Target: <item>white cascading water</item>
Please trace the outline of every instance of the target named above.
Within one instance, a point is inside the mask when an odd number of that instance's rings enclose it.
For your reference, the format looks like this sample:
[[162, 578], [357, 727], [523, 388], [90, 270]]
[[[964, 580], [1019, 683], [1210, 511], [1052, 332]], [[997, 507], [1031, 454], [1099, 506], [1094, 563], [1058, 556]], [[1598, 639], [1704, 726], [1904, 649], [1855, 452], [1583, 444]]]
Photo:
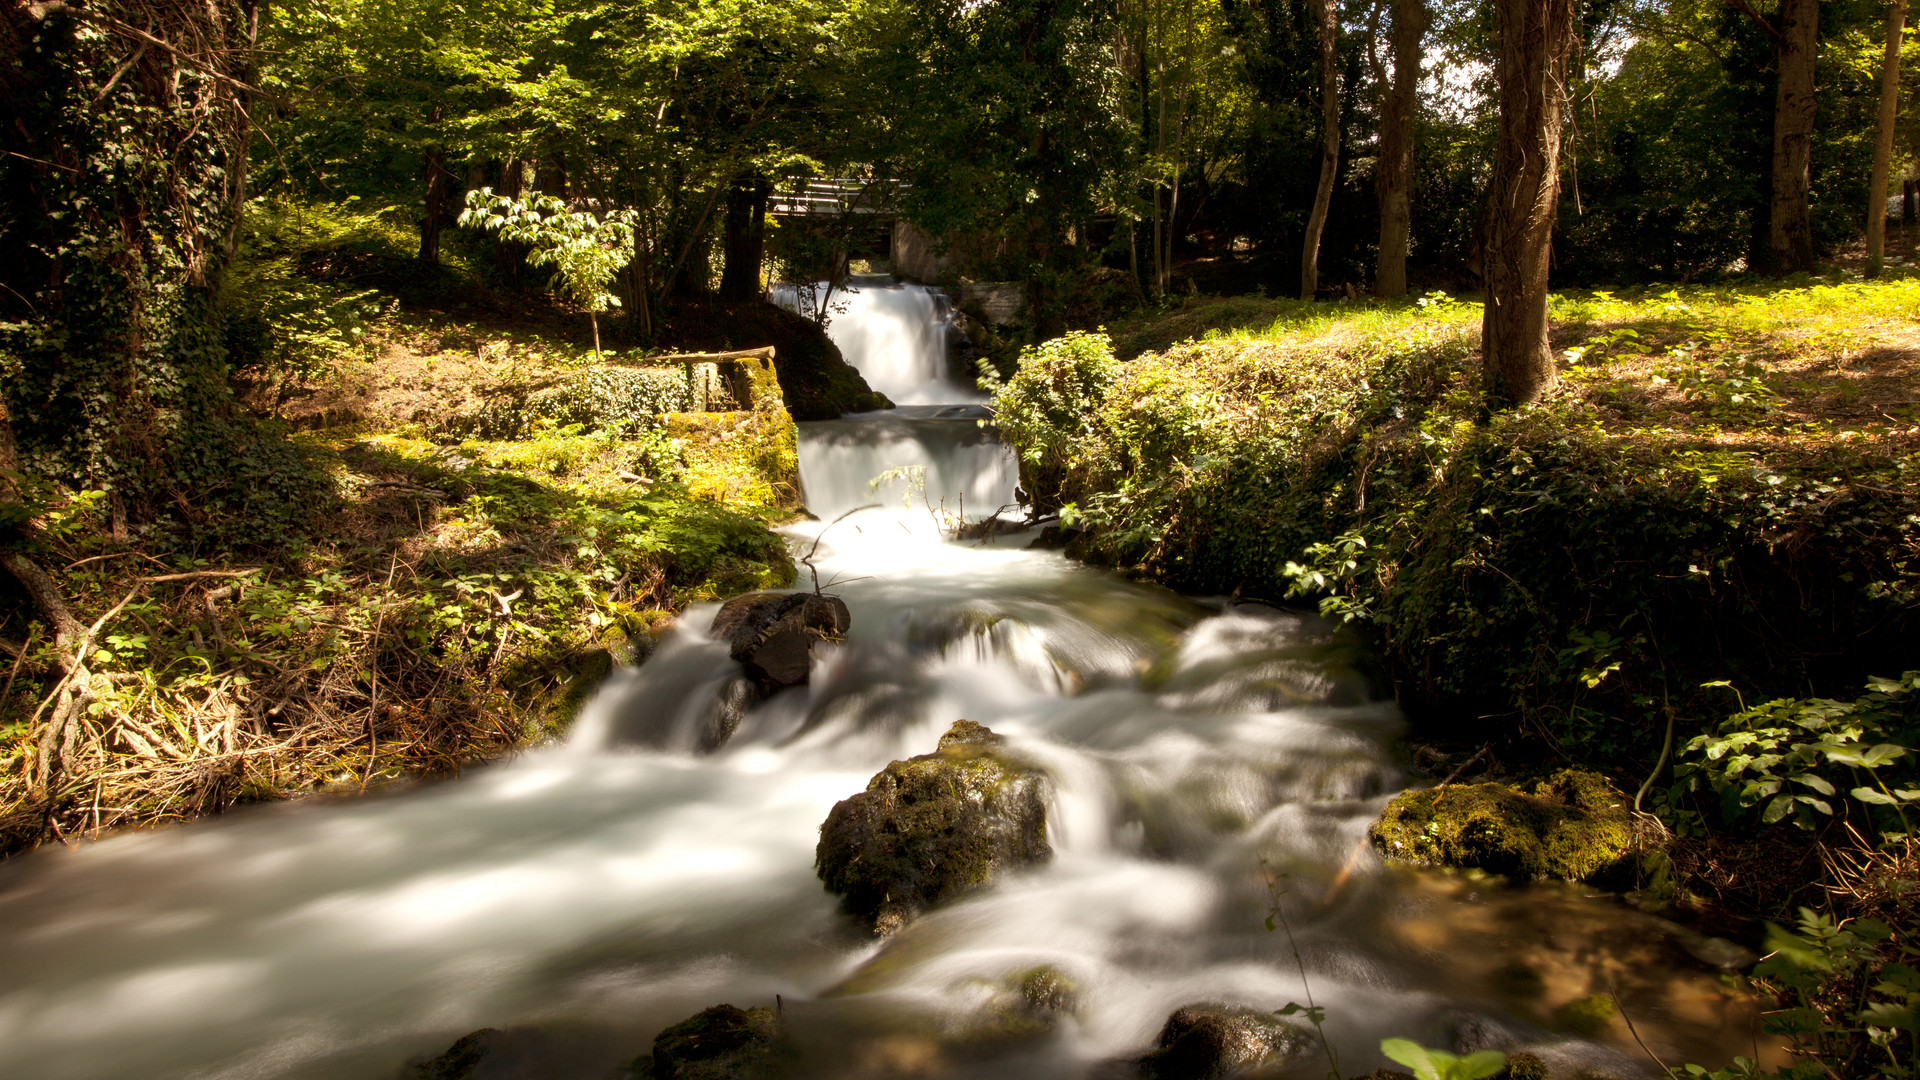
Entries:
[[[824, 296], [830, 313], [826, 331], [848, 363], [858, 369], [869, 385], [898, 405], [931, 405], [979, 401], [984, 396], [972, 389], [970, 373], [953, 371], [949, 362], [948, 335], [952, 314], [951, 303], [944, 291], [915, 284], [897, 284], [882, 276], [860, 276], [828, 293], [825, 281], [813, 284], [807, 302]], [[771, 290], [772, 301], [795, 312], [803, 310], [802, 290], [790, 284], [779, 284]]]
[[[0, 1076], [45, 1080], [384, 1079], [484, 1025], [508, 1032], [489, 1077], [612, 1080], [665, 1027], [713, 1004], [780, 1005], [804, 1077], [1077, 1078], [1147, 1050], [1171, 1010], [1206, 1000], [1273, 1010], [1312, 998], [1348, 1076], [1374, 1069], [1386, 1035], [1443, 1047], [1528, 1046], [1562, 1067], [1654, 1076], [1620, 1021], [1569, 1021], [1564, 1006], [1617, 990], [1642, 1039], [1666, 1060], [1720, 1064], [1752, 1045], [1753, 1006], [1687, 955], [1698, 936], [1570, 887], [1511, 888], [1383, 865], [1366, 840], [1367, 826], [1404, 780], [1391, 748], [1402, 723], [1393, 703], [1373, 696], [1352, 642], [1318, 619], [1256, 605], [1197, 602], [1028, 549], [1026, 532], [984, 543], [944, 542], [930, 512], [948, 494], [983, 508], [1011, 500], [1013, 464], [972, 412], [919, 411], [802, 426], [801, 457], [816, 520], [791, 535], [854, 614], [848, 641], [818, 657], [811, 682], [753, 708], [718, 752], [699, 751], [717, 699], [738, 669], [704, 632], [716, 608], [694, 607], [647, 664], [611, 677], [563, 745], [381, 797], [314, 800], [29, 856], [0, 867]], [[925, 752], [960, 717], [983, 722], [1054, 778], [1049, 861], [922, 916], [885, 943], [859, 932], [813, 874], [818, 823], [890, 760]], [[1073, 1006], [1047, 1031], [1004, 1024], [1008, 988], [1036, 967], [1051, 966], [1075, 986]], [[925, 465], [927, 495], [873, 497], [866, 482], [896, 465]], [[1325, 1077], [1318, 1043], [1280, 1075]]]

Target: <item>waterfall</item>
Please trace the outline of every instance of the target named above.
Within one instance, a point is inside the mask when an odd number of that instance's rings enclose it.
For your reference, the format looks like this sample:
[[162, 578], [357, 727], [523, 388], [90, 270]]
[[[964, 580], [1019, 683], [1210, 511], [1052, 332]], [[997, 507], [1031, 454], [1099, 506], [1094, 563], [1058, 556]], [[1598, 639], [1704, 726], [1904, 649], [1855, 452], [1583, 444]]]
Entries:
[[[503, 1028], [538, 1065], [525, 1075], [586, 1080], [619, 1075], [663, 1028], [716, 1003], [780, 1006], [812, 1077], [939, 1075], [962, 1080], [1102, 1077], [1149, 1047], [1173, 1008], [1217, 1000], [1267, 1012], [1313, 997], [1349, 1076], [1374, 1069], [1383, 1036], [1411, 1037], [1431, 1046], [1527, 1046], [1563, 1073], [1649, 1074], [1622, 1024], [1596, 1032], [1560, 1017], [1597, 993], [1619, 994], [1647, 1045], [1670, 1060], [1722, 1063], [1749, 1048], [1756, 1007], [1712, 970], [1685, 968], [1679, 928], [1571, 887], [1502, 888], [1475, 878], [1388, 868], [1369, 845], [1367, 827], [1405, 780], [1391, 746], [1402, 724], [1394, 702], [1371, 691], [1354, 641], [1318, 618], [1253, 604], [1196, 601], [1027, 548], [1029, 534], [945, 543], [924, 504], [868, 482], [898, 466], [920, 466], [931, 506], [964, 496], [969, 517], [1010, 498], [1014, 464], [975, 406], [923, 407], [803, 426], [799, 451], [813, 520], [790, 527], [791, 539], [854, 614], [847, 640], [816, 655], [811, 682], [751, 706], [716, 751], [701, 742], [741, 669], [705, 631], [716, 607], [698, 604], [645, 664], [609, 677], [563, 744], [381, 798], [312, 799], [10, 860], [0, 874], [0, 1076], [55, 1080], [341, 1080], [392, 1076], [478, 1027]], [[986, 724], [1054, 781], [1047, 828], [1054, 858], [921, 916], [885, 943], [856, 930], [814, 876], [819, 823], [889, 761], [925, 752], [960, 717]], [[1042, 967], [1075, 989], [1051, 1028], [1012, 1025], [998, 1002]], [[906, 377], [929, 353], [907, 359], [861, 358]], [[878, 340], [849, 309], [840, 333]], [[870, 500], [888, 505], [833, 520]]]
[[951, 370], [948, 346], [952, 321], [951, 301], [943, 291], [915, 284], [897, 284], [883, 276], [860, 276], [827, 294], [827, 282], [801, 287], [789, 284], [774, 285], [771, 296], [775, 303], [800, 313], [824, 296], [829, 309], [828, 334], [849, 364], [858, 369], [869, 385], [899, 405], [938, 404], [981, 400], [968, 373]]

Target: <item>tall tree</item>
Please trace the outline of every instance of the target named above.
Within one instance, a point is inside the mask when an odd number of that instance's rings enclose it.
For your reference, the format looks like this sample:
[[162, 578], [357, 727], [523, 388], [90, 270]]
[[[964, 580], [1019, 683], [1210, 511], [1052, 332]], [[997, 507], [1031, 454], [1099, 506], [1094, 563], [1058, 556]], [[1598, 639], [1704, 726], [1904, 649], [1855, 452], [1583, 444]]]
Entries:
[[1431, 21], [1424, 0], [1394, 0], [1392, 34], [1393, 74], [1382, 109], [1379, 165], [1375, 184], [1381, 217], [1374, 294], [1388, 298], [1406, 293], [1406, 263], [1410, 246], [1414, 122], [1424, 37]]
[[1494, 0], [1498, 51], [1494, 72], [1499, 110], [1493, 179], [1483, 226], [1486, 294], [1482, 338], [1484, 371], [1490, 393], [1517, 404], [1536, 400], [1554, 383], [1556, 375], [1547, 330], [1548, 277], [1552, 232], [1559, 200], [1558, 163], [1561, 149], [1567, 70], [1575, 31], [1573, 0]]
[[761, 280], [765, 249], [767, 204], [773, 191], [773, 183], [756, 172], [747, 172], [736, 178], [729, 192], [725, 216], [724, 264], [720, 295], [725, 300], [749, 300], [761, 296], [764, 291]]
[[1882, 69], [1880, 106], [1870, 185], [1866, 242], [1867, 254], [1866, 277], [1879, 277], [1883, 267], [1889, 170], [1898, 102], [1900, 50], [1904, 32], [1905, 0], [1891, 0], [1886, 20], [1886, 42]]
[[1779, 27], [1768, 21], [1748, 0], [1729, 0], [1772, 38], [1775, 44], [1776, 79], [1768, 234], [1769, 271], [1784, 274], [1814, 269], [1810, 200], [1811, 152], [1815, 113], [1815, 69], [1818, 47], [1819, 0], [1781, 0]]
[[1814, 269], [1810, 208], [1811, 148], [1815, 114], [1815, 69], [1819, 0], [1782, 0], [1774, 140], [1772, 212], [1770, 226], [1770, 247], [1776, 273], [1789, 273]]
[[1319, 181], [1302, 248], [1301, 293], [1303, 299], [1312, 299], [1318, 288], [1318, 253], [1337, 175], [1340, 139], [1338, 78], [1335, 55], [1336, 27], [1334, 0], [1317, 0], [1316, 7], [1319, 35], [1319, 67], [1321, 90], [1321, 157]]

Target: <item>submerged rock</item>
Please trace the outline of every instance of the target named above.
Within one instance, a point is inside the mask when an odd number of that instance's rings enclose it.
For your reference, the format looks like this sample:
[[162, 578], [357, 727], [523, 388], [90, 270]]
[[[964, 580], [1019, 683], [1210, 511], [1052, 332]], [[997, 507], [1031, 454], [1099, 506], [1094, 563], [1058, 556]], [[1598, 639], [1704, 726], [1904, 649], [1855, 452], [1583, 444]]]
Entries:
[[951, 726], [934, 753], [894, 762], [873, 777], [866, 790], [836, 804], [821, 828], [815, 868], [828, 890], [842, 896], [844, 909], [872, 925], [876, 933], [890, 933], [921, 911], [988, 882], [1006, 868], [1044, 861], [1052, 856], [1046, 837], [1047, 778], [1036, 770], [1007, 760], [1000, 749], [1003, 740], [981, 725], [964, 719]]
[[460, 1038], [443, 1054], [426, 1062], [415, 1064], [404, 1074], [407, 1080], [540, 1080], [557, 1075], [570, 1075], [581, 1067], [579, 1048], [549, 1032], [528, 1028], [483, 1028]]
[[1518, 879], [1553, 878], [1582, 881], [1605, 876], [1631, 863], [1634, 833], [1627, 799], [1603, 777], [1587, 770], [1567, 769], [1538, 784], [1532, 794], [1495, 782], [1404, 792], [1395, 798], [1370, 829], [1370, 837], [1388, 858], [1433, 865], [1477, 868]]
[[1245, 1007], [1216, 1004], [1192, 1004], [1172, 1012], [1156, 1041], [1156, 1049], [1138, 1060], [1139, 1075], [1147, 1080], [1215, 1080], [1280, 1062], [1309, 1046], [1311, 1035], [1271, 1013]]
[[477, 1071], [488, 1059], [497, 1057], [496, 1046], [502, 1032], [493, 1028], [483, 1028], [460, 1038], [442, 1055], [430, 1061], [414, 1066], [410, 1076], [411, 1080], [473, 1080]]
[[813, 642], [841, 639], [850, 627], [850, 614], [844, 602], [837, 597], [799, 591], [795, 593], [753, 593], [726, 601], [710, 625], [713, 636], [728, 643], [731, 658], [741, 663], [763, 693], [808, 682]]
[[654, 1041], [651, 1058], [636, 1062], [630, 1075], [665, 1080], [754, 1080], [772, 1075], [782, 1056], [779, 1019], [773, 1009], [764, 1007], [742, 1010], [728, 1003], [710, 1008], [661, 1032]]

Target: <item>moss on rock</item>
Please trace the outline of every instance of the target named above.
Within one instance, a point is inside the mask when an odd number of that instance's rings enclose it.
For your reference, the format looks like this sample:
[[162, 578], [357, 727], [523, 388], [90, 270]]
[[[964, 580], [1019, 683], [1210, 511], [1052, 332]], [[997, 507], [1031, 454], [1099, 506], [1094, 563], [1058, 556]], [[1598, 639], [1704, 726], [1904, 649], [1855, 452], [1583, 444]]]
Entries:
[[1603, 777], [1587, 770], [1567, 769], [1538, 784], [1532, 794], [1495, 782], [1404, 792], [1395, 798], [1369, 832], [1374, 842], [1388, 858], [1422, 864], [1477, 868], [1522, 880], [1548, 878], [1582, 881], [1602, 877], [1629, 864], [1634, 832], [1626, 798]]
[[895, 930], [920, 911], [987, 883], [1005, 868], [1048, 860], [1045, 807], [1048, 784], [1043, 773], [1007, 760], [1000, 749], [1004, 741], [982, 725], [962, 719], [948, 730], [933, 753], [891, 763], [871, 780], [866, 790], [836, 804], [822, 827], [815, 868], [828, 890], [842, 896], [845, 909], [883, 934]]
[[709, 1008], [661, 1032], [654, 1042], [650, 1062], [636, 1064], [633, 1074], [661, 1080], [751, 1080], [772, 1075], [783, 1057], [779, 1020], [774, 1010], [765, 1006], [744, 1011], [728, 1003]]

